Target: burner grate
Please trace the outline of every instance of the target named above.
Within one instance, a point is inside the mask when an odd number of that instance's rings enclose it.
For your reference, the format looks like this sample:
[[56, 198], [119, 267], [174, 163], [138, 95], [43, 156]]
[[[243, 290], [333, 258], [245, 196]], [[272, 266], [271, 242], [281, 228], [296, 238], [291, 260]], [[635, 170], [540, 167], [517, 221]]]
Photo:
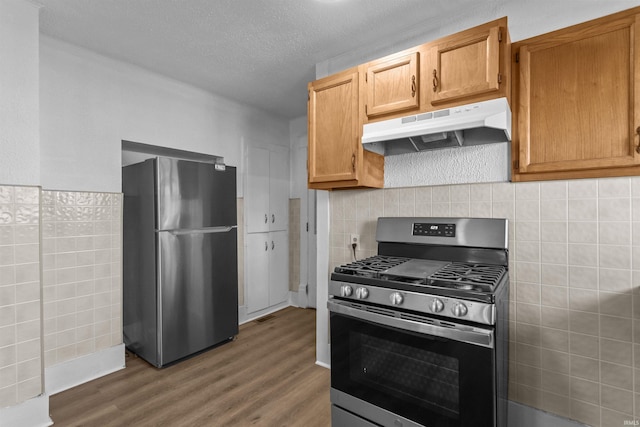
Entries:
[[446, 266], [428, 277], [431, 280], [446, 283], [461, 289], [473, 289], [477, 288], [485, 290], [491, 290], [498, 284], [504, 275], [506, 270], [504, 266], [485, 264], [475, 264], [454, 262]]
[[393, 267], [401, 264], [409, 260], [408, 258], [377, 255], [362, 260], [358, 260], [335, 268], [334, 271], [340, 273], [368, 277], [373, 277], [377, 278], [382, 273]]

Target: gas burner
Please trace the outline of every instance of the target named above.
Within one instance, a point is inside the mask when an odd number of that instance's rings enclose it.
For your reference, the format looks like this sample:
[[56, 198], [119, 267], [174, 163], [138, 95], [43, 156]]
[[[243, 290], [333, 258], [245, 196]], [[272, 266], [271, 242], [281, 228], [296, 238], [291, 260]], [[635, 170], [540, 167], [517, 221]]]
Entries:
[[466, 283], [455, 283], [457, 284], [452, 284], [452, 287], [462, 290], [470, 290], [477, 289], [474, 285]]
[[429, 279], [433, 283], [440, 283], [463, 290], [474, 290], [490, 291], [497, 285], [504, 274], [506, 270], [504, 266], [498, 265], [463, 263], [455, 262], [446, 266], [430, 276]]
[[337, 267], [333, 270], [337, 273], [340, 273], [363, 277], [374, 278], [380, 277], [380, 274], [388, 270], [393, 267], [408, 261], [408, 258], [377, 255], [364, 259], [355, 261], [348, 264]]

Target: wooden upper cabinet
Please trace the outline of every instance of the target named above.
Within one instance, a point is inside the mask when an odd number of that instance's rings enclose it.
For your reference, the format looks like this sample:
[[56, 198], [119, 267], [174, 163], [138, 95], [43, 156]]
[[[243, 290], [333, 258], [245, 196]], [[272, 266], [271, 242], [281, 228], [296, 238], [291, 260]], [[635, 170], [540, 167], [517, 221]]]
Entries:
[[308, 88], [309, 97], [308, 104], [308, 176], [309, 188], [324, 189], [367, 186], [374, 187], [383, 187], [383, 158], [375, 153], [364, 152], [360, 141], [362, 125], [359, 119], [359, 75], [357, 67], [343, 72], [309, 83]]
[[519, 42], [513, 45], [514, 58], [513, 67], [514, 86], [513, 103], [514, 132], [513, 145], [514, 181], [630, 175], [640, 175], [640, 161], [638, 131], [640, 124], [640, 7]]
[[364, 93], [365, 114], [367, 118], [375, 117], [386, 114], [414, 110], [420, 107], [419, 84], [419, 54], [416, 50], [412, 52], [397, 54], [365, 64], [364, 69], [365, 88]]
[[309, 182], [337, 181], [342, 180], [357, 180], [358, 149], [360, 144], [358, 124], [358, 73], [356, 68], [348, 71], [309, 83], [309, 101], [308, 108], [309, 130]]
[[426, 45], [428, 59], [423, 70], [423, 88], [428, 102], [435, 107], [445, 107], [449, 104], [484, 100], [508, 95], [508, 72], [507, 72], [509, 41], [506, 17], [498, 20], [452, 35]]

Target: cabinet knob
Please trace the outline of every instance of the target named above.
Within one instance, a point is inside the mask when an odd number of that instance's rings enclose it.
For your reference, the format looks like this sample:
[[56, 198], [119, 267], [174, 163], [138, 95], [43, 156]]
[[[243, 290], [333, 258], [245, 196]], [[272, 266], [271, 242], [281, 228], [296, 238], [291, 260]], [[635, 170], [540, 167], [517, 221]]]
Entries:
[[438, 87], [439, 83], [437, 75], [437, 71], [435, 68], [433, 71], [433, 91], [436, 92]]
[[638, 145], [636, 147], [636, 152], [640, 154], [640, 127], [637, 127], [636, 130], [637, 136], [638, 134], [639, 140]]
[[415, 75], [412, 75], [411, 80], [411, 87], [412, 97], [415, 97], [416, 93], [416, 80]]
[[264, 223], [267, 224], [268, 222], [268, 216], [265, 212], [265, 216]]
[[274, 250], [275, 246], [275, 244], [273, 240], [272, 242], [271, 249]]
[[351, 159], [352, 165], [352, 169], [354, 173], [356, 169], [356, 158], [355, 153], [353, 153]]
[[265, 241], [265, 251], [268, 251], [268, 242]]
[[272, 218], [271, 222], [274, 223], [275, 223], [275, 214], [272, 214]]

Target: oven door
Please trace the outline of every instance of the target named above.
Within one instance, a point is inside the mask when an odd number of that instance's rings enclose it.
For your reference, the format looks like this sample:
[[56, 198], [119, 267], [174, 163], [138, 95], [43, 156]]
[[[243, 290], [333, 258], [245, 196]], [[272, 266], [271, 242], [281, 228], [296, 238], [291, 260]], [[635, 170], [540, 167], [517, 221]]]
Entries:
[[374, 306], [365, 306], [331, 299], [328, 304], [330, 312], [331, 350], [331, 396], [334, 405], [383, 426], [479, 427], [496, 425], [495, 355], [492, 329], [473, 327], [434, 320], [425, 317]]

